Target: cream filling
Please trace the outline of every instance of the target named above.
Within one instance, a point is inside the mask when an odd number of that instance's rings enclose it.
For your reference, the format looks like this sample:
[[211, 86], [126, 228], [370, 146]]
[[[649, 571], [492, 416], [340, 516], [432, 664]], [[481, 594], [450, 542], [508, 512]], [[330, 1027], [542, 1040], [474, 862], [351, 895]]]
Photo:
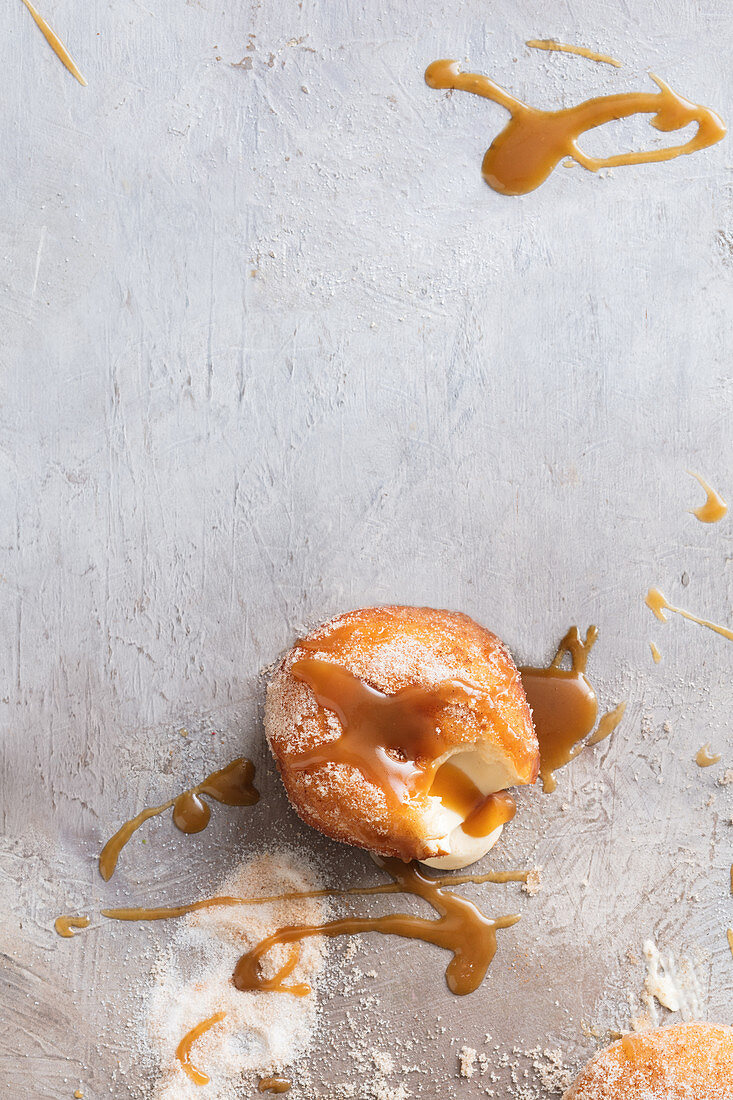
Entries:
[[[444, 805], [439, 797], [429, 796], [429, 809], [425, 812], [426, 838], [434, 839], [437, 851], [446, 853], [420, 861], [428, 866], [443, 870], [451, 870], [463, 868], [479, 860], [495, 845], [501, 834], [503, 826], [499, 826], [488, 835], [475, 837], [469, 835], [462, 829], [464, 818], [458, 813]], [[481, 747], [477, 747], [470, 750], [460, 750], [446, 756], [441, 763], [449, 759], [452, 765], [463, 771], [484, 796], [515, 784], [517, 778], [509, 772], [506, 763]]]

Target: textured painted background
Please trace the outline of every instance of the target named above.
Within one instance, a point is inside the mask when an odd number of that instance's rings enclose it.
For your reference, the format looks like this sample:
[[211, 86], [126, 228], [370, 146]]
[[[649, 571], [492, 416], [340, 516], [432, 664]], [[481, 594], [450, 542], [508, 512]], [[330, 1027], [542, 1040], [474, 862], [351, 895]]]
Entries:
[[[480, 1045], [487, 1030], [505, 1047], [546, 1042], [588, 1054], [579, 1020], [627, 1024], [626, 990], [639, 988], [642, 971], [625, 957], [649, 934], [681, 953], [695, 951], [709, 1013], [730, 1019], [733, 967], [723, 931], [733, 920], [727, 888], [732, 798], [692, 761], [703, 740], [730, 750], [731, 644], [681, 620], [660, 626], [641, 602], [650, 583], [687, 607], [730, 624], [733, 587], [730, 521], [705, 528], [684, 511], [702, 498], [684, 468], [697, 469], [733, 498], [731, 323], [731, 143], [673, 163], [592, 176], [579, 168], [559, 169], [541, 191], [513, 201], [491, 193], [478, 174], [482, 153], [506, 115], [488, 102], [428, 90], [421, 74], [436, 56], [464, 58], [537, 105], [569, 104], [591, 94], [648, 87], [647, 67], [732, 120], [733, 12], [727, 0], [565, 3], [373, 0], [343, 4], [267, 0], [245, 5], [43, 2], [43, 12], [67, 41], [90, 85], [82, 89], [56, 61], [20, 1], [7, 5], [0, 72], [3, 215], [0, 221], [0, 539], [2, 546], [2, 940], [7, 998], [1, 1068], [13, 1096], [58, 1099], [84, 1081], [86, 1096], [138, 1097], [146, 1090], [133, 1026], [163, 927], [118, 929], [98, 925], [69, 943], [52, 933], [53, 917], [119, 899], [191, 898], [210, 888], [247, 844], [285, 837], [321, 851], [328, 879], [370, 875], [369, 864], [293, 823], [261, 746], [261, 670], [304, 626], [348, 607], [390, 600], [462, 608], [502, 634], [520, 660], [545, 660], [570, 622], [601, 627], [593, 667], [603, 703], [630, 700], [619, 734], [564, 773], [555, 799], [529, 794], [496, 862], [544, 864], [544, 892], [534, 901], [495, 886], [483, 895], [487, 909], [522, 909], [525, 920], [503, 936], [495, 969], [479, 994], [459, 1002], [444, 991], [439, 953], [366, 944], [385, 976], [375, 1022], [426, 1035], [440, 1013], [447, 1032], [426, 1049], [437, 1070], [422, 1095], [443, 1097], [455, 1064], [450, 1038]], [[221, 812], [203, 836], [186, 841], [161, 821], [128, 850], [117, 879], [105, 888], [94, 869], [98, 848], [123, 817], [170, 795], [243, 750], [256, 760], [265, 797], [256, 811]], [[621, 71], [526, 50], [525, 38], [551, 35], [610, 51], [627, 63]], [[650, 141], [648, 126], [620, 125], [586, 140], [590, 151]], [[344, 1010], [338, 999], [326, 1007], [322, 1046]], [[647, 644], [654, 637], [665, 659], [655, 668]]]

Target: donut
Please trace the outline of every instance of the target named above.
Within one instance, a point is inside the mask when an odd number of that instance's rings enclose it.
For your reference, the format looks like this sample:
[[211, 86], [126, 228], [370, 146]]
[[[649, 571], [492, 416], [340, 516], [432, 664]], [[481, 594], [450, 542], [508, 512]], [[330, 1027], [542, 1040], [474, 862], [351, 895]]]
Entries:
[[563, 1100], [731, 1100], [733, 1096], [733, 1027], [696, 1022], [674, 1025], [626, 1036], [595, 1056], [564, 1095]]
[[302, 820], [334, 839], [387, 856], [420, 860], [438, 868], [457, 868], [473, 863], [492, 847], [516, 809], [507, 787], [534, 783], [540, 765], [538, 744], [519, 673], [504, 643], [465, 614], [422, 607], [384, 606], [350, 611], [322, 625], [297, 642], [278, 665], [268, 685], [264, 719], [266, 736], [290, 800]]

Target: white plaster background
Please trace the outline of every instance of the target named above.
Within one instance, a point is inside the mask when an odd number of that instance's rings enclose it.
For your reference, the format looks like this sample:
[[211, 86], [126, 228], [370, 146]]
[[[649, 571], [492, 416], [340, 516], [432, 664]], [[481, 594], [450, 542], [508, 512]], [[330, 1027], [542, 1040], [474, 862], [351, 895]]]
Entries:
[[[0, 541], [2, 545], [2, 948], [5, 979], [3, 1077], [15, 1097], [62, 1098], [83, 1082], [86, 1097], [145, 1094], [134, 1024], [162, 927], [121, 929], [99, 924], [69, 943], [52, 933], [55, 915], [129, 897], [142, 901], [198, 896], [227, 871], [245, 844], [283, 835], [320, 852], [330, 881], [371, 875], [367, 859], [321, 841], [292, 820], [261, 745], [259, 671], [306, 625], [352, 606], [391, 601], [463, 608], [503, 635], [520, 660], [545, 660], [570, 622], [601, 627], [592, 669], [605, 703], [629, 699], [627, 719], [615, 738], [563, 774], [555, 800], [531, 794], [497, 861], [543, 863], [546, 888], [534, 901], [494, 886], [483, 898], [487, 908], [522, 910], [524, 922], [503, 935], [491, 978], [476, 996], [458, 1001], [445, 992], [439, 953], [369, 941], [364, 953], [381, 968], [379, 1026], [426, 1036], [440, 1014], [447, 1031], [424, 1050], [436, 1068], [421, 1095], [444, 1098], [456, 1069], [451, 1037], [480, 1046], [487, 1030], [505, 1047], [549, 1042], [588, 1055], [579, 1019], [626, 1023], [625, 991], [641, 983], [625, 952], [651, 933], [675, 950], [705, 952], [699, 971], [709, 1013], [731, 1021], [733, 966], [723, 931], [733, 920], [728, 892], [732, 799], [692, 758], [707, 739], [731, 755], [731, 644], [682, 620], [657, 625], [642, 600], [650, 583], [689, 608], [730, 624], [733, 584], [730, 520], [705, 528], [684, 511], [702, 498], [684, 469], [695, 468], [733, 498], [731, 345], [731, 144], [669, 164], [618, 170], [603, 178], [561, 167], [541, 190], [517, 200], [496, 196], [480, 180], [480, 160], [504, 112], [469, 95], [434, 93], [422, 83], [425, 64], [442, 55], [465, 58], [534, 103], [552, 106], [647, 83], [646, 67], [732, 120], [733, 10], [727, 0], [604, 3], [375, 0], [346, 4], [268, 0], [244, 4], [44, 1], [43, 12], [68, 43], [90, 85], [82, 89], [57, 62], [19, 1], [7, 5], [0, 66], [3, 215], [0, 224]], [[243, 750], [257, 761], [264, 799], [254, 811], [217, 812], [206, 834], [186, 841], [162, 821], [127, 851], [117, 878], [105, 888], [94, 869], [98, 848], [122, 818], [170, 795]], [[612, 52], [628, 64], [618, 71], [526, 50], [524, 39], [552, 35]], [[338, 999], [327, 1006], [321, 1043], [330, 1072], [329, 1027], [344, 1017]], [[586, 144], [618, 149], [633, 131], [622, 127]], [[665, 663], [650, 663], [652, 637]]]

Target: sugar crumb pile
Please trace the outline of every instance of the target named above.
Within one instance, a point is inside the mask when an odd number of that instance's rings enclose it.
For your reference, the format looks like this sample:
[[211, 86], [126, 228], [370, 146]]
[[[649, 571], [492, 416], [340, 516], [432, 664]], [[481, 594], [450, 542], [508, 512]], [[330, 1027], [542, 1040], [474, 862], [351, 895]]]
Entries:
[[[224, 1018], [194, 1041], [190, 1062], [209, 1076], [208, 1095], [224, 1100], [241, 1096], [243, 1084], [253, 1085], [255, 1076], [281, 1072], [308, 1050], [316, 1027], [318, 1006], [316, 981], [323, 965], [322, 938], [314, 937], [301, 942], [299, 961], [287, 982], [310, 984], [312, 993], [300, 998], [284, 992], [241, 992], [231, 983], [232, 973], [239, 957], [284, 924], [321, 923], [326, 911], [322, 899], [298, 898], [255, 905], [206, 908], [185, 916], [172, 943], [158, 962], [145, 1022], [148, 1041], [156, 1053], [159, 1069], [152, 1100], [201, 1100], [202, 1088], [187, 1076], [175, 1054], [181, 1039], [196, 1025], [218, 1013], [225, 1013]], [[297, 860], [287, 852], [258, 856], [241, 865], [215, 892], [219, 895], [247, 898], [318, 889], [319, 883], [301, 854]], [[266, 976], [272, 976], [289, 960], [292, 945], [278, 945], [262, 960]]]

